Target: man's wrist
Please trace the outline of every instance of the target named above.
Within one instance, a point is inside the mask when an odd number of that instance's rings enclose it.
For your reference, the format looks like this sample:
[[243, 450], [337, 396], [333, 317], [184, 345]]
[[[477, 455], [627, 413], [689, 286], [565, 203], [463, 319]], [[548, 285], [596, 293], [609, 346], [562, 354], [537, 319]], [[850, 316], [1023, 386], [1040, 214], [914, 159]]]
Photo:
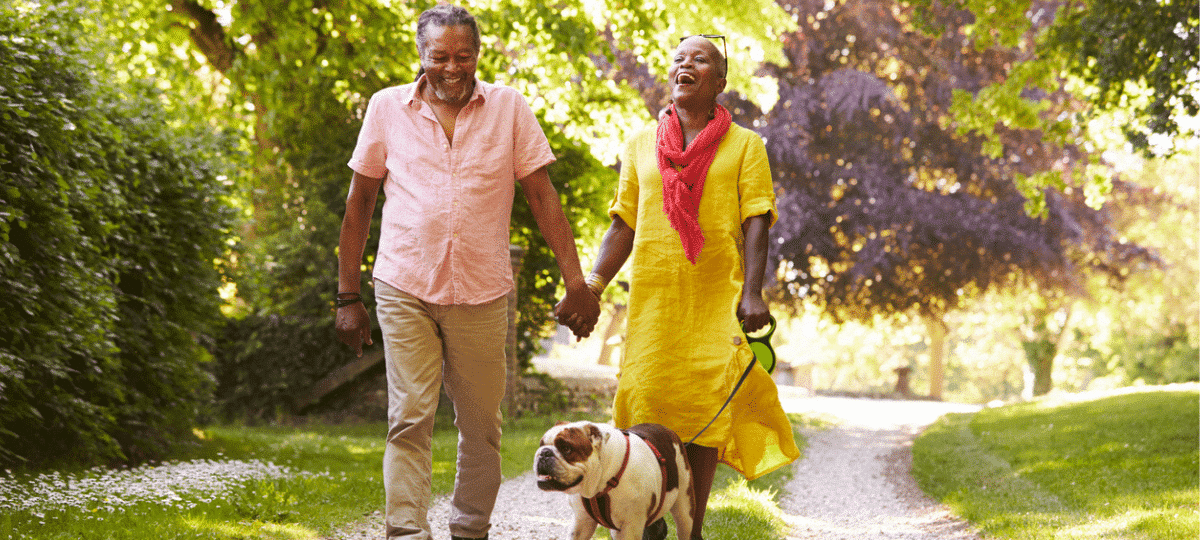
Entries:
[[352, 305], [363, 301], [361, 294], [357, 292], [340, 292], [336, 294], [335, 305], [338, 309]]

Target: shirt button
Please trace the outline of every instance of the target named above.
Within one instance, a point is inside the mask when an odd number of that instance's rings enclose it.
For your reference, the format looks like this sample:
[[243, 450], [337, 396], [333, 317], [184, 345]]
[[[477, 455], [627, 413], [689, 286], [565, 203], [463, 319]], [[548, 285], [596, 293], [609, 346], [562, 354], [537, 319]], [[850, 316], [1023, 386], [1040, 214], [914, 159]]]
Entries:
[[739, 336], [733, 336], [731, 340], [732, 344], [736, 346], [740, 345], [742, 342], [742, 338]]

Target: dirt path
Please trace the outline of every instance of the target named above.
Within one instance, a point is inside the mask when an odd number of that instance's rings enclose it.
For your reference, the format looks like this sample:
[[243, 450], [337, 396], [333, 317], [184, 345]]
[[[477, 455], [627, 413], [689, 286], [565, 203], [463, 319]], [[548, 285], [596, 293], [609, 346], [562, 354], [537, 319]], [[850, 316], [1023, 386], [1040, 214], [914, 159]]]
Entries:
[[925, 496], [911, 477], [911, 442], [920, 431], [944, 413], [978, 411], [978, 407], [946, 403], [817, 397], [789, 396], [786, 386], [780, 389], [787, 411], [812, 414], [832, 420], [835, 424], [824, 429], [807, 431], [808, 446], [803, 459], [794, 465], [796, 471], [779, 504], [791, 529], [788, 539], [855, 540], [866, 538], [884, 540], [975, 540], [980, 537], [968, 524], [952, 516], [945, 507]]
[[[792, 387], [779, 388], [786, 411], [813, 414], [835, 422], [828, 428], [807, 431], [808, 443], [804, 458], [795, 464], [795, 473], [779, 505], [791, 529], [788, 539], [849, 540], [978, 540], [978, 536], [970, 526], [953, 517], [945, 508], [924, 495], [911, 478], [911, 442], [921, 430], [945, 413], [975, 411], [979, 407], [934, 402], [874, 400], [807, 396]], [[530, 473], [503, 483], [494, 513], [491, 540], [537, 540], [569, 537], [572, 515], [562, 494], [539, 491]], [[372, 540], [382, 538], [382, 517], [377, 514], [349, 526], [328, 540]], [[447, 523], [450, 499], [438, 496], [429, 516], [436, 540], [448, 540]]]

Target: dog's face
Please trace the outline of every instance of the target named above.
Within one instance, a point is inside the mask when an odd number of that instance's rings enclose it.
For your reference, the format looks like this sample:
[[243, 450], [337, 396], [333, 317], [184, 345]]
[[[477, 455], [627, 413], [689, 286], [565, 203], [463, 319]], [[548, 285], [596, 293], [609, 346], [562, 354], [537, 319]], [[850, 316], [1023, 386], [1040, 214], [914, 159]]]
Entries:
[[539, 448], [535, 454], [535, 471], [538, 476], [537, 486], [542, 490], [570, 492], [584, 481], [590, 470], [599, 470], [600, 450], [606, 437], [598, 426], [590, 422], [575, 422], [557, 425], [546, 432], [541, 439]]

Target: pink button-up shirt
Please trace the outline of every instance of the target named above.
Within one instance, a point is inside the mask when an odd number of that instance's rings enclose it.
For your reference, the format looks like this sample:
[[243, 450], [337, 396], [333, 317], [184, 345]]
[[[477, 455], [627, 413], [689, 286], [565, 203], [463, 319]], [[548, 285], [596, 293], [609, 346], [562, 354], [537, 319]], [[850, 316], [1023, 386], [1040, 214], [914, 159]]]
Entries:
[[384, 89], [372, 95], [349, 167], [371, 178], [387, 177], [382, 186], [385, 196], [380, 243], [372, 276], [424, 301], [440, 305], [485, 303], [507, 294], [514, 287], [509, 253], [510, 219], [516, 182], [555, 160], [546, 137], [524, 98], [515, 89], [476, 80], [474, 94], [457, 117], [452, 147], [431, 108], [417, 94], [418, 85], [426, 84], [423, 77], [419, 82]]

